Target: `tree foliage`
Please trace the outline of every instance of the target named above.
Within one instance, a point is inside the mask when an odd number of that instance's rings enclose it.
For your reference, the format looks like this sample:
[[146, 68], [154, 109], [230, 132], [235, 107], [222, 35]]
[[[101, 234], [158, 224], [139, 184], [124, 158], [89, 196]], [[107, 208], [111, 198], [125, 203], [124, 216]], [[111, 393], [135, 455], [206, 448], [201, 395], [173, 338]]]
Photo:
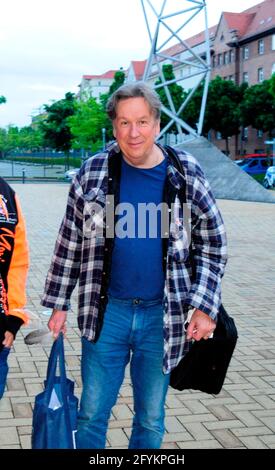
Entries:
[[[240, 85], [240, 87], [230, 80], [225, 80], [218, 76], [210, 82], [209, 87], [203, 127], [203, 134], [206, 136], [211, 129], [221, 133], [222, 138], [226, 140], [226, 147], [228, 152], [228, 138], [239, 133], [241, 124], [240, 115], [240, 106], [247, 84]], [[203, 84], [198, 87], [183, 113], [183, 119], [194, 128], [199, 119], [199, 115], [203, 92]]]
[[0, 104], [6, 103], [6, 98], [4, 96], [0, 95]]
[[241, 104], [241, 114], [244, 127], [250, 126], [269, 133], [270, 137], [275, 127], [275, 101], [273, 91], [274, 83], [275, 79], [273, 78], [270, 80], [266, 80], [259, 84], [250, 87], [245, 91], [243, 100]]
[[100, 104], [98, 104], [95, 98], [90, 98], [86, 101], [79, 101], [75, 103], [75, 113], [67, 119], [72, 137], [72, 144], [73, 148], [78, 149], [92, 150], [93, 151], [98, 149], [98, 141], [101, 141], [102, 133], [102, 128], [104, 127], [105, 115]]
[[73, 139], [68, 121], [68, 118], [75, 114], [75, 95], [69, 92], [65, 94], [65, 98], [54, 102], [50, 105], [44, 105], [44, 108], [47, 114], [46, 118], [39, 124], [42, 131], [44, 139], [44, 145], [57, 150], [68, 152], [72, 146], [72, 139]]

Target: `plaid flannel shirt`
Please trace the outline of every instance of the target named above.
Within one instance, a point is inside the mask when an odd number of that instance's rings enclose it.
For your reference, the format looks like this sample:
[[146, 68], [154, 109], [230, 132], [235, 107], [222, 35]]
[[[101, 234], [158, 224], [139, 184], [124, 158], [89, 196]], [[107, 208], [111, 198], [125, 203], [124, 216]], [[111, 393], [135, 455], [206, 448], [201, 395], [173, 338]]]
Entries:
[[[166, 258], [166, 275], [163, 299], [164, 321], [164, 350], [163, 369], [166, 374], [176, 366], [187, 350], [185, 338], [184, 324], [189, 308], [198, 308], [216, 320], [221, 300], [221, 282], [227, 258], [225, 227], [222, 218], [208, 183], [199, 164], [194, 157], [181, 151], [177, 151], [185, 173], [184, 178], [172, 164], [163, 148], [168, 160], [167, 175], [169, 182], [176, 190], [180, 189], [185, 177], [187, 207], [189, 208], [190, 220], [185, 220], [185, 213], [177, 195], [175, 201], [177, 230], [175, 232], [175, 222], [171, 221]], [[105, 244], [105, 238], [85, 234], [84, 225], [88, 216], [94, 218], [90, 207], [93, 202], [101, 205], [104, 212], [108, 187], [108, 160], [120, 151], [116, 143], [108, 152], [95, 155], [85, 162], [76, 176], [70, 188], [65, 216], [62, 222], [56, 243], [52, 261], [47, 277], [41, 304], [47, 307], [65, 311], [70, 308], [70, 298], [73, 290], [79, 280], [78, 311], [78, 324], [82, 335], [91, 341], [95, 341], [98, 322]], [[192, 234], [193, 253], [196, 266], [196, 278], [191, 280], [192, 270], [189, 257], [188, 224]], [[97, 223], [96, 217], [93, 222]]]

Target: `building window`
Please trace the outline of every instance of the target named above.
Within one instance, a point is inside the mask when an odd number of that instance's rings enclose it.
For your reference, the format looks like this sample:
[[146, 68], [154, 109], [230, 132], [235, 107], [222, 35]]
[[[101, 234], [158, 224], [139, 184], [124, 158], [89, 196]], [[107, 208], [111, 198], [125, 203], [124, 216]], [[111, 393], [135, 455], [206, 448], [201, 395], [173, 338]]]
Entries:
[[264, 40], [262, 39], [258, 41], [258, 52], [260, 55], [264, 54]]
[[259, 68], [258, 71], [258, 81], [259, 83], [263, 82], [264, 78], [264, 70], [263, 68]]
[[221, 66], [222, 64], [222, 54], [218, 54], [218, 65]]
[[224, 53], [224, 63], [225, 65], [229, 64], [229, 51], [225, 52]]
[[272, 50], [275, 50], [275, 34], [273, 34], [272, 37]]
[[234, 51], [232, 48], [229, 52], [229, 62], [232, 63], [234, 62], [234, 56], [235, 58]]
[[247, 60], [249, 57], [249, 49], [246, 45], [246, 47], [243, 47], [242, 52], [243, 56], [243, 60]]
[[263, 131], [261, 130], [257, 130], [257, 138], [262, 138], [263, 136]]
[[212, 59], [212, 65], [214, 69], [216, 66], [216, 56], [214, 55]]
[[243, 81], [244, 83], [248, 83], [249, 81], [248, 76], [248, 72], [244, 72], [243, 75]]
[[271, 74], [271, 75], [275, 74], [275, 63], [273, 63]]
[[216, 139], [218, 140], [222, 140], [222, 135], [218, 130], [216, 133]]
[[244, 127], [246, 128], [243, 128], [243, 134], [242, 136], [244, 141], [247, 141], [248, 139], [248, 127]]
[[234, 82], [235, 82], [235, 80], [234, 75], [231, 75], [227, 78], [230, 80]]

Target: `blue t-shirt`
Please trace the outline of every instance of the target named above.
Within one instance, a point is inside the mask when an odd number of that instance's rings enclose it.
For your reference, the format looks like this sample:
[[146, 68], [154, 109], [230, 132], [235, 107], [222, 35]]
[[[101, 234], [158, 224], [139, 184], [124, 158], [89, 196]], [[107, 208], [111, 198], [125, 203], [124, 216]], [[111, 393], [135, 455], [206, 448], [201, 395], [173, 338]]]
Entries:
[[[163, 298], [164, 278], [162, 263], [161, 213], [161, 211], [155, 209], [163, 202], [163, 193], [167, 170], [167, 162], [165, 158], [158, 166], [148, 169], [137, 168], [130, 165], [122, 159], [120, 191], [120, 208], [118, 212], [118, 220], [115, 227], [115, 238], [112, 259], [110, 283], [108, 293], [114, 297], [122, 299], [137, 298], [147, 300]], [[148, 207], [146, 212], [146, 205], [152, 203]]]

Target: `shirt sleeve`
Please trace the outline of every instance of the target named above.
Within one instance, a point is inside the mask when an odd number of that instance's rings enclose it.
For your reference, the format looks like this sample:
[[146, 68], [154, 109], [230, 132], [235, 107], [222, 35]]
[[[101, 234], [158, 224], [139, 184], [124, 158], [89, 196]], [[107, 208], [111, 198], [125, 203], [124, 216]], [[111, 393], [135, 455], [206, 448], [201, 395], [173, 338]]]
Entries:
[[188, 295], [187, 303], [209, 315], [212, 319], [216, 320], [221, 301], [221, 281], [227, 260], [227, 241], [224, 223], [208, 182], [202, 173], [195, 180], [193, 191], [192, 222], [192, 241], [195, 269], [195, 276]]
[[66, 210], [59, 232], [57, 239], [51, 264], [47, 275], [44, 292], [41, 302], [42, 305], [49, 308], [54, 308], [58, 310], [66, 311], [70, 309], [70, 298], [79, 276], [80, 264], [82, 248], [82, 238], [75, 222], [77, 218], [81, 224], [82, 214], [82, 189], [78, 182], [77, 178], [75, 178], [69, 192]]

